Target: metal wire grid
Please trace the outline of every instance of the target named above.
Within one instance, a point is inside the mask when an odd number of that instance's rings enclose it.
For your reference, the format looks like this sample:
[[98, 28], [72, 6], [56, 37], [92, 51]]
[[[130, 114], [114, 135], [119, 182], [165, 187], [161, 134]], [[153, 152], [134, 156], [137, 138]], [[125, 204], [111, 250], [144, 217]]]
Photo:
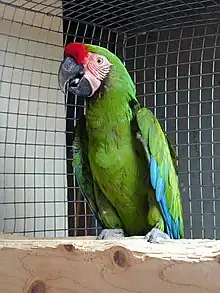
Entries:
[[1, 4], [1, 12], [2, 16], [0, 28], [0, 75], [1, 85], [0, 134], [0, 150], [1, 172], [0, 176], [1, 212], [1, 232], [20, 232], [27, 235], [44, 236], [62, 236], [67, 235], [67, 207], [65, 171], [65, 120], [62, 95], [57, 91], [57, 71], [62, 54], [62, 20], [47, 17], [43, 15], [30, 14], [18, 9], [11, 9]]
[[132, 76], [136, 80], [138, 97], [142, 104], [151, 108], [156, 116], [160, 121], [176, 148], [179, 159], [180, 179], [183, 183], [182, 196], [184, 209], [185, 233], [187, 238], [220, 238], [220, 127], [220, 91], [219, 87], [220, 79], [220, 38], [219, 25], [206, 25], [167, 30], [162, 30], [156, 34], [136, 37], [128, 40], [126, 48], [126, 63]]
[[136, 32], [144, 32], [166, 27], [177, 25], [191, 24], [213, 22], [218, 22], [220, 19], [220, 4], [219, 0], [195, 0], [191, 1], [183, 0], [168, 0], [164, 1], [156, 0], [111, 0], [107, 1], [103, 0], [99, 1], [95, 0], [85, 0], [81, 1], [75, 0], [46, 0], [48, 1], [42, 0], [3, 0], [2, 3], [9, 4], [14, 7], [20, 7], [29, 11], [40, 12], [45, 14], [72, 20], [73, 19], [81, 23], [93, 25], [111, 29], [117, 32], [129, 33]]
[[0, 94], [1, 98], [0, 125], [0, 231], [21, 233], [26, 235], [43, 236], [56, 236], [97, 234], [97, 228], [92, 215], [79, 192], [72, 168], [72, 137], [73, 125], [84, 106], [73, 97], [68, 97], [67, 105], [62, 94], [58, 89], [57, 80], [57, 73], [63, 52], [63, 44], [73, 40], [90, 42], [108, 47], [112, 51], [119, 47], [120, 39], [118, 35], [110, 31], [70, 21], [63, 21], [58, 18], [19, 9], [1, 4], [0, 45]]

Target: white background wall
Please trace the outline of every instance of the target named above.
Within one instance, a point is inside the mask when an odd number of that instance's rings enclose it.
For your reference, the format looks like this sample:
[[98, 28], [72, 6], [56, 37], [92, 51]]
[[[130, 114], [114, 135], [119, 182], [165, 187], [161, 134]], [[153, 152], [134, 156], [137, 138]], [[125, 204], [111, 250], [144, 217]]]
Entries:
[[67, 231], [67, 194], [65, 148], [65, 116], [64, 97], [58, 89], [57, 76], [58, 67], [63, 53], [62, 44], [63, 40], [62, 29], [62, 19], [54, 18], [37, 13], [30, 12], [0, 4], [0, 231], [9, 232], [20, 232], [26, 235], [45, 236], [65, 236]]

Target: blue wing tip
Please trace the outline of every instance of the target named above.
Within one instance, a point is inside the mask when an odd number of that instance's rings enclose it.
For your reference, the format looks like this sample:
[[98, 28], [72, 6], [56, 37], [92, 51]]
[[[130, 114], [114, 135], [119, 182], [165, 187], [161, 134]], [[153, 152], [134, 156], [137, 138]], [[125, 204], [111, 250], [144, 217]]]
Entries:
[[163, 217], [164, 217], [167, 233], [171, 239], [179, 239], [180, 237], [180, 224], [178, 219], [176, 220], [173, 219], [169, 211], [165, 193], [165, 177], [167, 176], [168, 170], [168, 166], [166, 165], [165, 164], [164, 171], [165, 176], [161, 177], [159, 165], [158, 167], [155, 156], [151, 156], [150, 163], [150, 173], [151, 183], [153, 187], [155, 190], [156, 196], [156, 200], [158, 201]]

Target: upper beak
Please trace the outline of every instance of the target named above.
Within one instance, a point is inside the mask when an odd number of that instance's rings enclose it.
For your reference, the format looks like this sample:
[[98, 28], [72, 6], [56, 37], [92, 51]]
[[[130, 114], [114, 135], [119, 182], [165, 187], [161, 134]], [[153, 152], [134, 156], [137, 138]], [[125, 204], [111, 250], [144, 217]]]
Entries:
[[63, 93], [66, 93], [69, 89], [70, 82], [72, 88], [77, 87], [80, 81], [84, 74], [84, 68], [82, 64], [77, 64], [74, 59], [75, 58], [67, 57], [66, 57], [61, 64], [59, 68], [58, 77], [58, 83], [60, 88]]

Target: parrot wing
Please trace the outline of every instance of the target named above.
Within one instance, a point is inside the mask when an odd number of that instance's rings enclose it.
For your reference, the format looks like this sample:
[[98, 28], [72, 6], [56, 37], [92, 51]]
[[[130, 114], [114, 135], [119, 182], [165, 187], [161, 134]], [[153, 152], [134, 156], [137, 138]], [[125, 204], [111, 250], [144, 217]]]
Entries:
[[169, 147], [171, 157], [173, 161], [173, 164], [177, 174], [178, 176], [178, 171], [177, 160], [177, 156], [174, 148], [173, 147], [171, 142], [168, 137], [165, 133], [163, 128], [160, 122], [158, 120], [159, 126], [160, 124], [161, 129], [166, 137], [167, 142]]
[[94, 214], [101, 227], [103, 227], [103, 223], [100, 216], [96, 203], [94, 186], [95, 186], [88, 158], [88, 139], [85, 121], [85, 116], [82, 116], [76, 123], [73, 136], [73, 166], [75, 169], [75, 174], [79, 187], [91, 210]]
[[155, 191], [156, 201], [158, 202], [164, 221], [167, 233], [171, 239], [176, 239], [183, 238], [184, 233], [183, 229], [182, 206], [178, 181], [177, 164], [177, 158], [174, 150], [170, 142], [162, 129], [160, 124], [151, 111], [146, 108], [141, 108], [140, 105], [135, 108], [135, 115], [139, 130], [137, 136], [142, 143], [144, 148], [146, 157], [149, 163], [150, 177], [150, 181], [152, 186]]

